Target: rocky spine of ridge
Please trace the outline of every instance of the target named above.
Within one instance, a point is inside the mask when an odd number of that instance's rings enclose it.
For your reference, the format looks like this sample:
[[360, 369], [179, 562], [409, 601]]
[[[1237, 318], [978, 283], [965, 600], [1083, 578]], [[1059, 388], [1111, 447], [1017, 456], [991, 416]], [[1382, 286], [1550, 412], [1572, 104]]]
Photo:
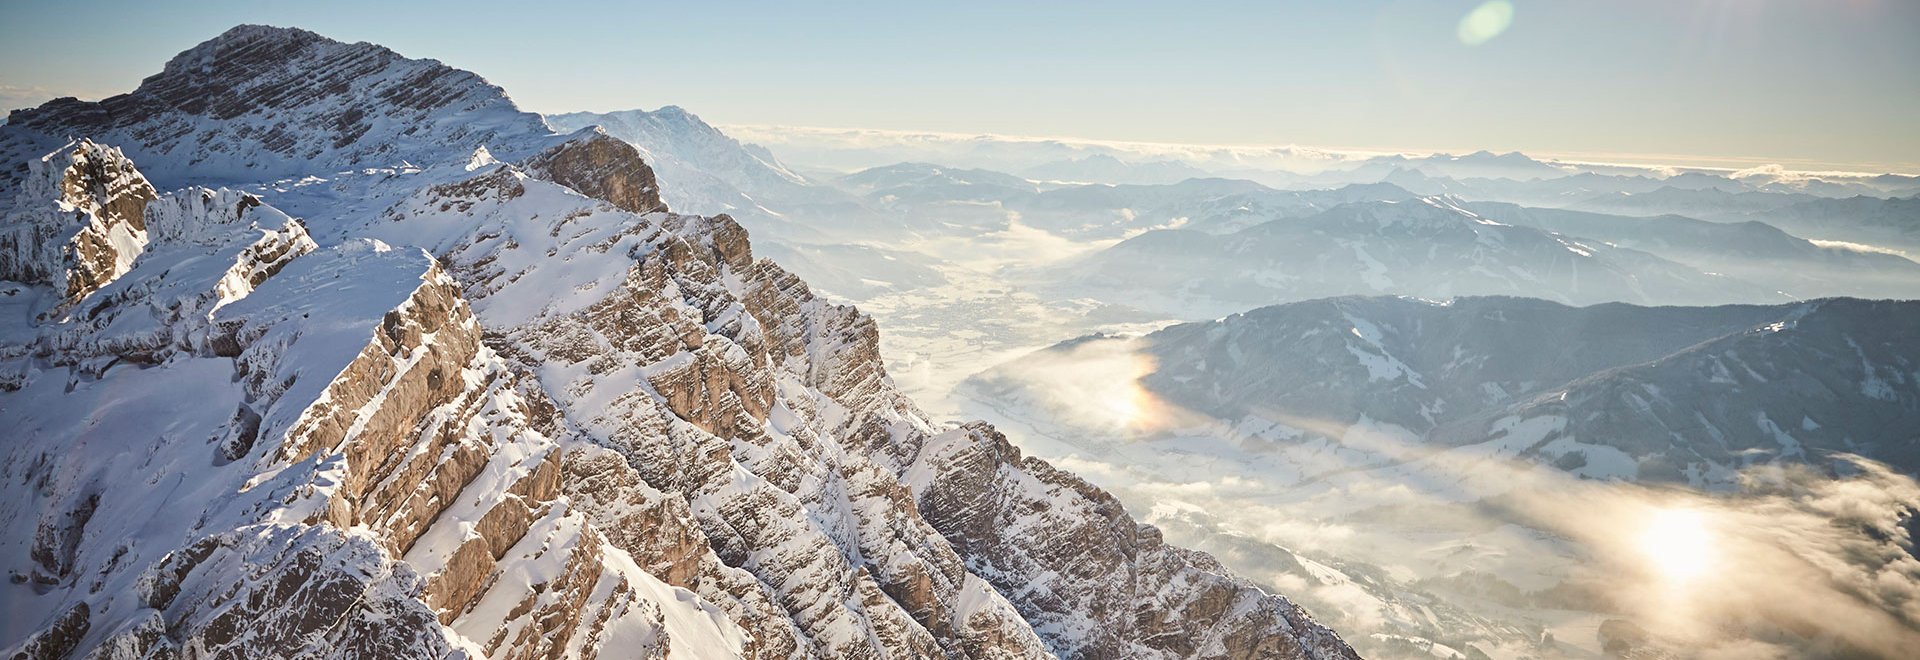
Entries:
[[[668, 646], [662, 603], [676, 603], [670, 588], [610, 554], [609, 546], [561, 497], [551, 404], [481, 343], [481, 332], [454, 283], [427, 254], [364, 241], [315, 252], [297, 223], [248, 195], [188, 189], [150, 203], [147, 217], [156, 237], [145, 260], [87, 299], [88, 317], [43, 325], [39, 347], [53, 358], [75, 360], [136, 345], [142, 363], [166, 363], [154, 371], [99, 368], [85, 378], [138, 399], [166, 395], [141, 378], [170, 369], [226, 371], [233, 387], [193, 401], [195, 414], [176, 416], [173, 428], [204, 429], [201, 441], [159, 436], [143, 450], [91, 456], [87, 443], [141, 442], [133, 428], [81, 440], [71, 455], [31, 430], [16, 451], [38, 450], [38, 508], [9, 515], [9, 526], [31, 523], [30, 572], [13, 575], [38, 593], [75, 593], [46, 627], [21, 640], [11, 652], [31, 658], [290, 655], [304, 648], [368, 657], [442, 657], [459, 648], [498, 657], [554, 657], [613, 638], [645, 643], [630, 650], [664, 653]], [[165, 480], [104, 481], [124, 455], [143, 457], [215, 485], [215, 498], [174, 500]], [[18, 384], [22, 403], [47, 403], [48, 374], [29, 368]], [[192, 524], [155, 530], [144, 519], [198, 514]], [[128, 335], [174, 338], [177, 342], [125, 342]], [[366, 293], [335, 295], [343, 278]], [[15, 452], [4, 470], [33, 469]], [[200, 268], [208, 253], [235, 256]], [[457, 637], [439, 628], [456, 622]], [[538, 577], [557, 568], [557, 581]]]
[[0, 221], [0, 279], [49, 284], [71, 303], [126, 272], [147, 243], [145, 208], [157, 192], [119, 150], [82, 140], [25, 163], [29, 174], [22, 183], [8, 217]]
[[[363, 134], [316, 158], [314, 174], [371, 209], [321, 204], [279, 187], [171, 193], [146, 216], [157, 237], [130, 269], [76, 307], [108, 302], [95, 317], [4, 328], [44, 353], [91, 352], [84, 366], [4, 355], [12, 383], [0, 419], [25, 434], [0, 463], [8, 499], [26, 504], [0, 518], [22, 540], [2, 547], [19, 584], [0, 586], [9, 611], [40, 610], [7, 627], [9, 651], [40, 657], [294, 654], [313, 647], [366, 656], [598, 657], [605, 654], [776, 657], [1353, 657], [1335, 635], [1198, 554], [1167, 547], [1095, 487], [1018, 453], [984, 426], [955, 431], [930, 424], [887, 379], [871, 318], [815, 298], [801, 280], [753, 254], [745, 231], [730, 218], [675, 215], [658, 206], [658, 185], [636, 151], [595, 134], [548, 135], [505, 149], [480, 134], [448, 133], [418, 151], [392, 151], [418, 168], [336, 173], [331, 166], [381, 149]], [[312, 53], [359, 52], [294, 31], [242, 28], [178, 58], [217, 79], [231, 63], [270, 73]], [[315, 116], [298, 98], [391, 103], [325, 94], [326, 76], [286, 82], [249, 122]], [[182, 135], [151, 151], [159, 169], [185, 174], [221, 135]], [[142, 86], [152, 111], [116, 129], [143, 134], [185, 110]], [[90, 433], [76, 435], [64, 410], [119, 396]], [[275, 179], [294, 161], [261, 158], [217, 174]], [[305, 227], [273, 207], [277, 200], [324, 212], [325, 227]], [[37, 111], [48, 122], [86, 116], [99, 107], [61, 103]], [[494, 107], [477, 76], [457, 107]], [[426, 65], [408, 59], [361, 75], [383, 80]], [[124, 337], [138, 337], [143, 369], [118, 359]], [[255, 134], [238, 138], [240, 153], [275, 153]], [[10, 122], [10, 145], [46, 139]], [[507, 162], [473, 157], [483, 147]], [[157, 436], [148, 415], [169, 422]]]

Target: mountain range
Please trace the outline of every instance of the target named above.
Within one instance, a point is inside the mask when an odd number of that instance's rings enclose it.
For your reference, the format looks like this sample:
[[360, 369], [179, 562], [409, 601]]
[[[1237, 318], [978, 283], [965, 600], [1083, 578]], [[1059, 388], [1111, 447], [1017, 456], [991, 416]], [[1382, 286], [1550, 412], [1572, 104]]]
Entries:
[[1754, 284], [1714, 275], [1638, 250], [1518, 224], [1503, 223], [1466, 209], [1457, 198], [1432, 197], [1393, 202], [1363, 202], [1343, 205], [1301, 218], [1274, 220], [1224, 234], [1185, 229], [1155, 229], [1098, 252], [1057, 266], [1050, 272], [1060, 291], [1175, 312], [1189, 318], [1219, 316], [1266, 303], [1358, 294], [1396, 293], [1435, 300], [1474, 295], [1526, 296], [1577, 304], [1623, 301], [1645, 304], [1709, 304], [1717, 302], [1787, 300], [1788, 296]]
[[[878, 352], [875, 322], [852, 308], [819, 299], [800, 278], [754, 254], [746, 231], [730, 217], [674, 214], [674, 194], [639, 150], [597, 127], [557, 133], [476, 75], [369, 44], [345, 44], [301, 30], [244, 25], [180, 54], [133, 92], [94, 103], [65, 99], [13, 114], [0, 130], [0, 154], [11, 164], [0, 186], [0, 276], [6, 283], [0, 423], [13, 430], [0, 461], [6, 507], [0, 646], [20, 657], [447, 657], [457, 653], [493, 657], [1355, 657], [1349, 646], [1290, 602], [1234, 577], [1209, 556], [1168, 545], [1097, 487], [1017, 450], [990, 426], [934, 424], [894, 389]], [[765, 157], [741, 165], [779, 171]]]

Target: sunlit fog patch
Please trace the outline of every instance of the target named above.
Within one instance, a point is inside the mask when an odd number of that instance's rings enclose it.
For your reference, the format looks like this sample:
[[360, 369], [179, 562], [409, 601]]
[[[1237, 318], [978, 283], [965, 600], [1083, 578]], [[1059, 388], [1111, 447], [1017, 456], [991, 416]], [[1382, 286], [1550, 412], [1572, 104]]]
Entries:
[[1006, 225], [1003, 229], [976, 234], [941, 237], [909, 244], [906, 248], [940, 258], [959, 265], [989, 273], [1009, 266], [1036, 267], [1103, 250], [1119, 242], [1118, 240], [1080, 241], [1067, 238], [1022, 223], [1017, 213], [1005, 210]]
[[[1920, 499], [1913, 480], [1857, 458], [1863, 474], [1837, 478], [1800, 468], [1759, 468], [1747, 473], [1749, 486], [1736, 493], [1711, 498], [1630, 484], [1576, 480], [1544, 467], [1516, 464], [1506, 466], [1507, 495], [1470, 507], [1441, 498], [1410, 505], [1411, 488], [1383, 489], [1382, 508], [1423, 511], [1427, 519], [1404, 521], [1368, 516], [1379, 508], [1342, 516], [1319, 513], [1332, 496], [1356, 505], [1370, 497], [1367, 487], [1330, 490], [1327, 497], [1253, 507], [1233, 496], [1204, 501], [1207, 491], [1140, 482], [1132, 490], [1152, 498], [1180, 498], [1188, 511], [1204, 511], [1221, 521], [1217, 529], [1248, 536], [1316, 558], [1361, 558], [1393, 575], [1410, 576], [1446, 590], [1449, 580], [1478, 575], [1519, 588], [1519, 601], [1543, 610], [1585, 611], [1584, 620], [1614, 623], [1586, 638], [1559, 627], [1561, 640], [1577, 644], [1625, 644], [1695, 653], [1765, 652], [1758, 657], [1788, 657], [1854, 651], [1895, 658], [1920, 644], [1919, 565], [1914, 558], [1911, 516]], [[1385, 631], [1393, 611], [1383, 602], [1373, 613], [1345, 579], [1320, 579], [1308, 572], [1304, 602], [1334, 609], [1357, 632]], [[1481, 592], [1451, 592], [1456, 602], [1472, 602]]]
[[1668, 509], [1660, 508], [1649, 513], [1639, 536], [1639, 547], [1645, 559], [1664, 580], [1675, 586], [1685, 586], [1703, 577], [1713, 566], [1717, 557], [1714, 537], [1709, 530], [1710, 518], [1698, 510], [1683, 508]]
[[1033, 353], [1004, 368], [1017, 380], [981, 385], [1002, 388], [1003, 393], [1017, 391], [1029, 398], [1028, 405], [1054, 411], [1057, 419], [1084, 429], [1124, 436], [1143, 434], [1164, 428], [1173, 422], [1170, 407], [1140, 385], [1140, 379], [1154, 370], [1154, 360], [1149, 356], [1135, 351], [1130, 341], [1107, 339], [1090, 339], [1076, 345]]
[[1841, 249], [1858, 252], [1888, 254], [1905, 258], [1909, 258], [1913, 256], [1903, 251], [1893, 248], [1862, 243], [1835, 240], [1807, 239], [1811, 243], [1820, 247]]

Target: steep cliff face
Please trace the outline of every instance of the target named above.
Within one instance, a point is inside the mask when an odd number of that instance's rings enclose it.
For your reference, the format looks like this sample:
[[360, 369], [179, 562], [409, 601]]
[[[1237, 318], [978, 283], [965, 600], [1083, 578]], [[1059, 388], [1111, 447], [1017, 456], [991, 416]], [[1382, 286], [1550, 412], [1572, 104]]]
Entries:
[[[670, 622], [664, 609], [694, 595], [675, 591], [616, 554], [559, 493], [560, 463], [544, 396], [481, 344], [481, 332], [453, 281], [425, 253], [364, 240], [282, 260], [312, 247], [296, 223], [243, 194], [188, 190], [155, 203], [156, 243], [132, 271], [85, 301], [99, 328], [82, 321], [43, 324], [35, 348], [50, 358], [79, 361], [66, 369], [23, 366], [2, 418], [21, 433], [1, 468], [10, 475], [8, 526], [15, 586], [7, 593], [20, 649], [32, 657], [254, 656], [323, 648], [348, 656], [440, 657], [460, 648], [496, 656], [526, 657], [620, 640], [665, 653], [678, 630], [684, 646], [722, 650], [739, 647], [737, 630], [717, 615]], [[238, 216], [284, 223], [264, 231], [209, 231]], [[33, 605], [59, 606], [50, 626], [33, 631]], [[117, 347], [135, 347], [147, 367], [129, 366]], [[257, 285], [230, 299], [236, 274]], [[96, 410], [88, 423], [76, 425], [72, 415]], [[195, 241], [171, 229], [193, 226]]]
[[[457, 651], [492, 657], [1351, 657], [1351, 651], [1286, 601], [1230, 577], [1206, 556], [1165, 546], [1095, 487], [1019, 453], [988, 428], [947, 429], [928, 422], [887, 379], [871, 318], [815, 298], [801, 280], [753, 254], [745, 231], [730, 218], [676, 215], [663, 209], [650, 169], [633, 148], [592, 130], [501, 145], [490, 132], [446, 132], [416, 151], [359, 135], [327, 148], [296, 181], [172, 192], [145, 206], [152, 243], [111, 283], [80, 297], [86, 317], [36, 318], [37, 301], [63, 295], [41, 279], [7, 285], [0, 423], [24, 433], [3, 455], [6, 542], [1, 645], [34, 657], [321, 654], [438, 657]], [[233, 83], [264, 99], [238, 117], [298, 124], [319, 103], [350, 113], [508, 108], [497, 90], [464, 73], [434, 76], [470, 84], [430, 98], [327, 94], [327, 75], [267, 88]], [[179, 57], [158, 80], [190, 64], [202, 76], [254, 79], [319, 52], [327, 62], [385, 49], [317, 41], [309, 33], [242, 27]], [[257, 137], [179, 135], [153, 153], [160, 169], [189, 175], [213, 140], [259, 157], [207, 175], [274, 182], [300, 162]], [[116, 130], [146, 135], [194, 105], [152, 80], [130, 96], [159, 105], [116, 117]], [[110, 107], [58, 102], [30, 116], [64, 127]], [[439, 65], [401, 60], [353, 76], [384, 81]], [[37, 124], [8, 123], [6, 144], [38, 143]], [[365, 157], [404, 161], [339, 173], [337, 163]], [[409, 135], [411, 113], [377, 125]]]
[[544, 151], [528, 161], [526, 167], [529, 173], [573, 189], [585, 195], [607, 201], [624, 210], [641, 214], [666, 210], [653, 171], [638, 155], [633, 146], [609, 136], [598, 128], [587, 128], [575, 134], [576, 138]]
[[85, 139], [20, 164], [28, 171], [4, 219], [0, 221], [0, 278], [50, 285], [67, 302], [77, 300], [126, 272], [148, 241], [143, 211], [157, 193], [117, 148], [103, 147]]

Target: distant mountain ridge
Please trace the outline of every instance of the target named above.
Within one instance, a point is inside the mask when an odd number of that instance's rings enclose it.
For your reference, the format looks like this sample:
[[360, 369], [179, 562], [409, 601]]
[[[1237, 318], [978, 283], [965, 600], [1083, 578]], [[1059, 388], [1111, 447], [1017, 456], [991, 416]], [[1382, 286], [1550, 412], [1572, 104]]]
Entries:
[[1647, 253], [1525, 226], [1500, 223], [1465, 209], [1457, 198], [1431, 197], [1398, 202], [1354, 202], [1305, 217], [1270, 221], [1223, 235], [1180, 229], [1151, 231], [1053, 270], [1063, 292], [1150, 305], [1191, 315], [1216, 316], [1249, 306], [1343, 295], [1393, 293], [1437, 300], [1472, 295], [1527, 296], [1578, 304], [1620, 301], [1648, 304], [1706, 304], [1731, 301], [1780, 301], [1789, 296], [1744, 282], [1708, 274]]
[[[1582, 476], [1727, 487], [1738, 468], [1778, 461], [1821, 464], [1832, 453], [1859, 453], [1919, 473], [1920, 364], [1909, 339], [1920, 335], [1920, 301], [1867, 301], [1843, 298], [1764, 306], [1654, 307], [1615, 304], [1575, 307], [1526, 298], [1466, 297], [1438, 303], [1402, 297], [1341, 297], [1270, 306], [1212, 321], [1177, 325], [1144, 336], [1131, 345], [1156, 366], [1139, 381], [1147, 391], [1173, 405], [1225, 421], [1253, 451], [1285, 453], [1311, 446], [1311, 439], [1365, 425], [1402, 429], [1416, 444], [1356, 461], [1377, 466], [1466, 445], [1501, 445], [1502, 455], [1556, 465]], [[971, 386], [983, 396], [1011, 401], [1027, 396], [1016, 366], [978, 376]], [[1076, 351], [1096, 338], [1060, 344], [1049, 352]], [[1315, 420], [1327, 426], [1301, 426], [1299, 420]]]
[[1568, 210], [1531, 208], [1499, 203], [1468, 203], [1465, 207], [1489, 218], [1648, 252], [1708, 272], [1717, 273], [1803, 298], [1842, 296], [1906, 299], [1920, 297], [1920, 264], [1902, 256], [1866, 251], [1861, 248], [1818, 243], [1794, 236], [1772, 225], [1756, 221], [1715, 223], [1678, 216], [1630, 217]]
[[1142, 184], [1175, 183], [1191, 178], [1201, 178], [1211, 176], [1209, 172], [1180, 161], [1168, 160], [1156, 160], [1137, 162], [1127, 162], [1106, 154], [1094, 155], [1042, 164], [1022, 170], [1022, 174], [1035, 179], [1074, 182], [1093, 182], [1115, 184]]

